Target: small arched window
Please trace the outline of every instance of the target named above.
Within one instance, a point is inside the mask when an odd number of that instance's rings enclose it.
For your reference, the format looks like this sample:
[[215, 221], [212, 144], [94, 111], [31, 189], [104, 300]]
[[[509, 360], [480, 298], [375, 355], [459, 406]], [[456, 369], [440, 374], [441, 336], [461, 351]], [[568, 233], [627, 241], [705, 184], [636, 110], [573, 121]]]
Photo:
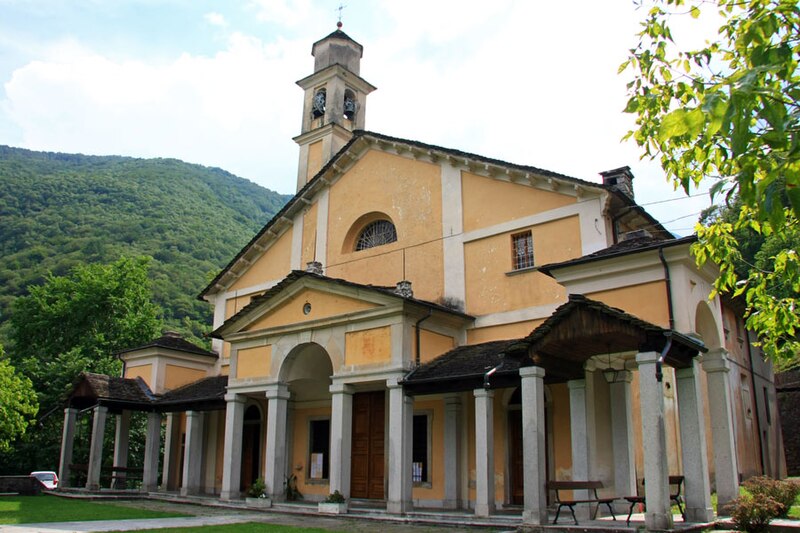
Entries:
[[326, 91], [324, 88], [320, 88], [314, 95], [312, 103], [312, 118], [318, 118], [324, 116], [326, 107]]
[[351, 90], [347, 89], [344, 94], [344, 100], [343, 104], [344, 116], [347, 120], [354, 121], [357, 109], [357, 104], [356, 99], [354, 94]]
[[397, 234], [394, 224], [388, 220], [381, 219], [370, 223], [360, 233], [356, 242], [355, 251], [363, 250], [383, 245], [397, 241]]

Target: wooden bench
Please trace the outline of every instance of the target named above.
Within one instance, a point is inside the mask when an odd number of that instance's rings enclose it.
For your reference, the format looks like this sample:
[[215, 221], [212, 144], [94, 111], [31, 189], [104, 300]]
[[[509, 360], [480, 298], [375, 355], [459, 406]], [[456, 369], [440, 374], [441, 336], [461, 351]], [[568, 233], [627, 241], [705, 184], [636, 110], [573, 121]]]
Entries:
[[[669, 476], [670, 497], [670, 501], [677, 505], [682, 517], [685, 521], [685, 511], [683, 507], [682, 487], [684, 480], [684, 476]], [[646, 507], [646, 501], [644, 496], [640, 496], [628, 496], [623, 499], [630, 503], [629, 513], [626, 522], [628, 526], [634, 509], [637, 504], [641, 504]], [[644, 486], [644, 481], [642, 481], [642, 485]]]
[[[558, 505], [556, 514], [553, 524], [557, 523], [562, 507], [568, 507], [577, 526], [578, 522], [574, 510], [574, 506], [578, 504], [597, 504], [591, 517], [595, 517], [601, 504], [603, 504], [607, 506], [614, 520], [616, 520], [613, 508], [611, 504], [616, 498], [600, 498], [596, 490], [604, 488], [602, 482], [598, 481], [551, 481], [547, 483], [547, 489], [555, 492], [555, 503]], [[581, 499], [576, 499], [573, 494], [573, 499], [565, 499], [561, 497], [560, 491], [577, 491], [575, 490], [587, 491], [589, 497]]]

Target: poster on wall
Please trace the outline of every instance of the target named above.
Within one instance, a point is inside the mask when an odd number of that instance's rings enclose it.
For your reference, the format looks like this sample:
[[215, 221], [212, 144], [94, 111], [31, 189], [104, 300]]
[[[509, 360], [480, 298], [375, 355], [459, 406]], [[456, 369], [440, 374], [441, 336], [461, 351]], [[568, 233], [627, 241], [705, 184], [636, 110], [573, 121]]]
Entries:
[[323, 479], [323, 469], [324, 453], [311, 453], [310, 472], [310, 479]]

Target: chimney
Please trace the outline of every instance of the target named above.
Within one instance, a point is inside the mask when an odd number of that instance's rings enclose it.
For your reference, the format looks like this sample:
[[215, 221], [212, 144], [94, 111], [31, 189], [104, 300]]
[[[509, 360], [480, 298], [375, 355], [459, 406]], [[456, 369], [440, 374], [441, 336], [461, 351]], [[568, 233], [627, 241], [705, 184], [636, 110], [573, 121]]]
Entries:
[[312, 261], [307, 263], [306, 272], [322, 276], [323, 274], [323, 270], [322, 263], [317, 261]]
[[404, 280], [398, 282], [396, 286], [394, 293], [405, 298], [413, 298], [413, 294], [412, 285], [410, 281]]
[[634, 177], [629, 166], [625, 166], [616, 169], [600, 172], [603, 179], [603, 184], [614, 190], [618, 191], [624, 194], [633, 201], [634, 199], [634, 192], [632, 182]]
[[652, 234], [648, 230], [644, 229], [639, 229], [627, 232], [622, 235], [621, 242], [637, 239], [646, 238], [652, 238]]
[[182, 336], [181, 334], [175, 331], [172, 331], [167, 330], [163, 331], [163, 337], [180, 339]]

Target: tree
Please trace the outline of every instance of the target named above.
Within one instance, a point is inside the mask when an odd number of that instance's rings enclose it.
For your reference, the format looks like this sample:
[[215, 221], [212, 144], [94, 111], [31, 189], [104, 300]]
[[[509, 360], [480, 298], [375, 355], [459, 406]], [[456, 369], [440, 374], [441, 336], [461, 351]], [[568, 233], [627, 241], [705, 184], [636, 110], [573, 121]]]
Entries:
[[48, 276], [44, 285], [29, 287], [29, 295], [15, 299], [11, 319], [13, 348], [11, 361], [31, 379], [43, 414], [38, 420], [39, 430], [29, 434], [16, 445], [14, 452], [1, 459], [0, 471], [27, 465], [31, 468], [43, 469], [54, 466], [60, 444], [60, 409], [77, 376], [83, 371], [119, 375], [122, 366], [114, 354], [124, 349], [137, 346], [158, 336], [162, 326], [158, 307], [152, 303], [148, 274], [149, 257], [123, 258], [109, 264], [80, 265], [74, 268], [68, 276]]
[[28, 427], [32, 422], [38, 411], [38, 403], [30, 380], [23, 376], [18, 374], [6, 358], [2, 345], [0, 345], [0, 452], [7, 452], [10, 448], [11, 443], [23, 435]]
[[[745, 298], [747, 306], [747, 326], [758, 335], [766, 356], [782, 366], [797, 364], [800, 351], [800, 313], [795, 312], [800, 291], [800, 261], [795, 246], [800, 210], [800, 37], [800, 9], [794, 0], [657, 0], [644, 21], [638, 44], [620, 70], [633, 70], [626, 112], [636, 114], [636, 129], [628, 133], [644, 151], [643, 157], [658, 158], [669, 180], [689, 193], [691, 186], [709, 179], [715, 181], [711, 189], [712, 198], [723, 194], [729, 203], [739, 201], [736, 219], [719, 218], [697, 229], [699, 240], [693, 249], [699, 265], [711, 260], [720, 267], [713, 294], [728, 293]], [[698, 50], [681, 50], [673, 39], [670, 24], [676, 16], [701, 17], [701, 8], [716, 10], [723, 20], [717, 40]], [[745, 230], [753, 231], [773, 243], [744, 273], [735, 268], [745, 260], [735, 234]]]

